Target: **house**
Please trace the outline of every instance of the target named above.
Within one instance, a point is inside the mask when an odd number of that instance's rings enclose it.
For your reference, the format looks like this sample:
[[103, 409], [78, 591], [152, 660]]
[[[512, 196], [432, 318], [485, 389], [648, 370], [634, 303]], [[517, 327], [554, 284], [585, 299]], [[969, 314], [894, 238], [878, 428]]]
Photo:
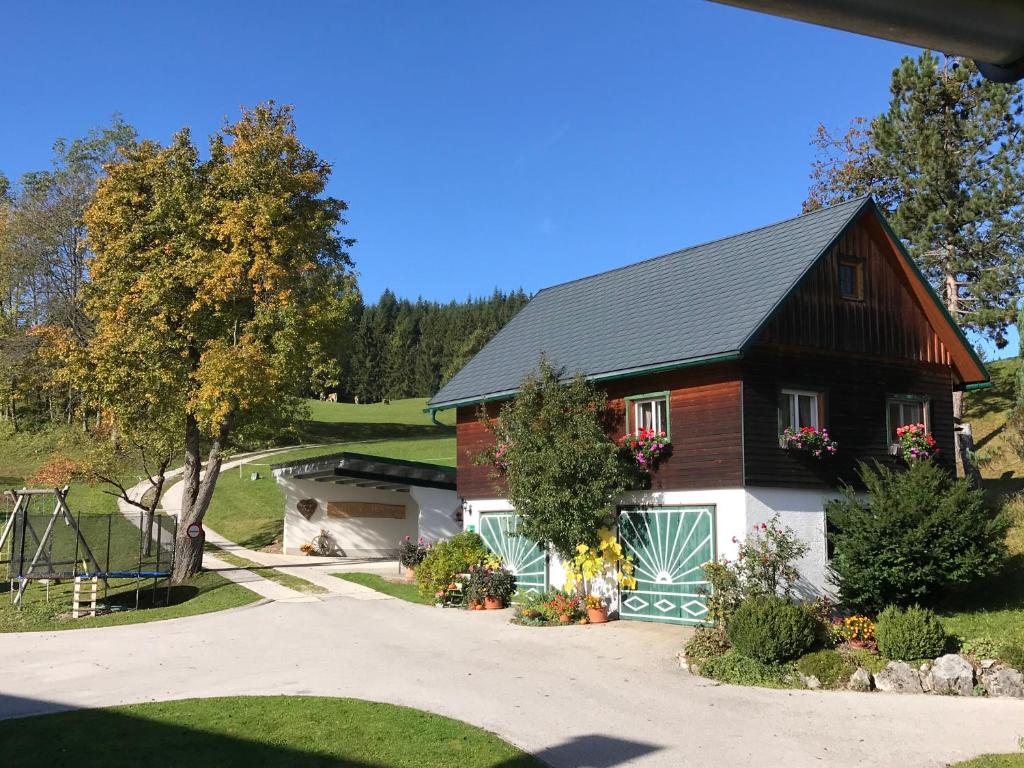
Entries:
[[285, 494], [284, 553], [297, 555], [304, 544], [310, 544], [325, 531], [334, 554], [351, 557], [397, 557], [399, 541], [408, 536], [432, 542], [450, 537], [462, 529], [462, 507], [456, 493], [455, 470], [446, 466], [347, 452], [271, 465], [273, 475]]
[[[493, 417], [543, 353], [568, 376], [580, 372], [604, 389], [617, 415], [616, 439], [642, 425], [669, 432], [674, 452], [654, 471], [650, 490], [623, 495], [619, 500], [619, 537], [637, 562], [638, 589], [621, 594], [621, 618], [684, 623], [700, 622], [705, 612], [700, 564], [715, 557], [735, 557], [737, 544], [752, 527], [777, 515], [811, 547], [800, 565], [806, 594], [828, 591], [825, 505], [842, 481], [855, 481], [858, 461], [895, 462], [889, 451], [900, 424], [924, 422], [937, 440], [939, 461], [951, 466], [954, 454], [953, 391], [985, 386], [986, 369], [890, 229], [874, 201], [867, 196], [750, 231], [544, 289], [429, 401], [430, 410], [457, 408], [458, 495], [465, 500], [464, 526], [478, 530], [528, 586], [561, 585], [560, 564], [514, 533], [515, 513], [487, 468], [472, 461], [488, 443], [489, 433], [477, 417], [482, 404]], [[824, 459], [780, 447], [780, 433], [787, 427], [827, 427], [839, 452]]]

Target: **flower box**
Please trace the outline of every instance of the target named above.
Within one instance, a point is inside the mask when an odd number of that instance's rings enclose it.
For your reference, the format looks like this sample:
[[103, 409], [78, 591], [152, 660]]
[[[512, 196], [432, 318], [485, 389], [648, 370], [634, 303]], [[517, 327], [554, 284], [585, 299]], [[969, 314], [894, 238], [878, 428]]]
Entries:
[[810, 427], [805, 427], [795, 430], [787, 427], [779, 437], [779, 444], [782, 449], [804, 451], [819, 459], [834, 455], [838, 450], [838, 443], [830, 437], [826, 428], [819, 429]]

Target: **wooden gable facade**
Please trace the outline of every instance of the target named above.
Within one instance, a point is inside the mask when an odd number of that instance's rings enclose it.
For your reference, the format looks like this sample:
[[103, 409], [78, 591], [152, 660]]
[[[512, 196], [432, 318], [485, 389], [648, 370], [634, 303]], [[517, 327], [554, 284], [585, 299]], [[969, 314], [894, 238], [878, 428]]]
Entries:
[[[618, 417], [615, 439], [625, 434], [625, 398], [650, 392], [666, 392], [673, 451], [652, 476], [652, 489], [677, 490], [786, 485], [833, 486], [842, 481], [855, 481], [858, 461], [891, 462], [887, 402], [893, 396], [913, 397], [927, 402], [929, 426], [939, 445], [938, 461], [952, 467], [954, 452], [952, 391], [961, 380], [958, 370], [977, 364], [874, 212], [867, 209], [814, 265], [735, 359], [599, 383]], [[779, 446], [779, 394], [784, 388], [819, 393], [820, 420], [840, 446], [836, 456], [820, 460]], [[476, 405], [457, 409], [458, 495], [468, 499], [503, 497], [504, 492], [489, 476], [489, 467], [474, 464], [472, 458], [486, 446], [490, 433], [478, 422]], [[852, 267], [857, 282], [840, 287], [840, 269]], [[491, 402], [487, 411], [494, 416], [499, 405]]]

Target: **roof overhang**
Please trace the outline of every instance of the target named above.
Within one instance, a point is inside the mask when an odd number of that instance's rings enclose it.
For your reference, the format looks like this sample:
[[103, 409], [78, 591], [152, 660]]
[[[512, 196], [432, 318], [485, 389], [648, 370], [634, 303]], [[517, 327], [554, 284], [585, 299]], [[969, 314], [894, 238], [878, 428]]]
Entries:
[[[585, 380], [593, 382], [604, 382], [644, 375], [736, 360], [742, 358], [742, 352], [734, 351], [715, 355], [661, 363], [645, 366], [584, 375]], [[481, 405], [491, 402], [509, 399], [518, 393], [518, 388], [486, 394], [458, 400], [428, 403], [423, 412], [431, 413], [471, 405]], [[563, 377], [565, 381], [571, 380], [573, 375]]]
[[985, 77], [997, 82], [1012, 82], [1024, 78], [1024, 4], [1017, 0], [904, 0], [827, 0], [715, 0], [720, 3], [787, 18], [971, 58]]
[[409, 491], [412, 486], [447, 490], [456, 490], [455, 469], [442, 465], [400, 460], [377, 456], [347, 452], [342, 452], [318, 457], [271, 465], [274, 476], [279, 479], [308, 480], [382, 490]]

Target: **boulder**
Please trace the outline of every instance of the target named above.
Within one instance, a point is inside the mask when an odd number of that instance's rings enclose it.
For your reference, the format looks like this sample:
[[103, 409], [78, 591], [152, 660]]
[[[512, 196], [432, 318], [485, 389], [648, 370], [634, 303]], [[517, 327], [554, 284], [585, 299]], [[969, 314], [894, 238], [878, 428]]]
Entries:
[[954, 654], [947, 654], [936, 659], [930, 671], [931, 683], [935, 694], [970, 696], [974, 694], [974, 675], [972, 665], [960, 655]]
[[808, 689], [813, 690], [817, 690], [821, 688], [820, 680], [815, 675], [804, 675], [803, 673], [799, 673], [799, 677], [802, 684]]
[[905, 662], [899, 661], [890, 661], [885, 668], [874, 676], [875, 687], [881, 691], [899, 693], [923, 693], [919, 672]]
[[851, 676], [848, 685], [850, 690], [866, 692], [873, 689], [874, 685], [871, 673], [866, 669], [862, 667], [858, 667]]
[[1009, 668], [990, 669], [983, 670], [980, 681], [988, 695], [994, 697], [1011, 697], [1024, 698], [1024, 674], [1015, 669]]

